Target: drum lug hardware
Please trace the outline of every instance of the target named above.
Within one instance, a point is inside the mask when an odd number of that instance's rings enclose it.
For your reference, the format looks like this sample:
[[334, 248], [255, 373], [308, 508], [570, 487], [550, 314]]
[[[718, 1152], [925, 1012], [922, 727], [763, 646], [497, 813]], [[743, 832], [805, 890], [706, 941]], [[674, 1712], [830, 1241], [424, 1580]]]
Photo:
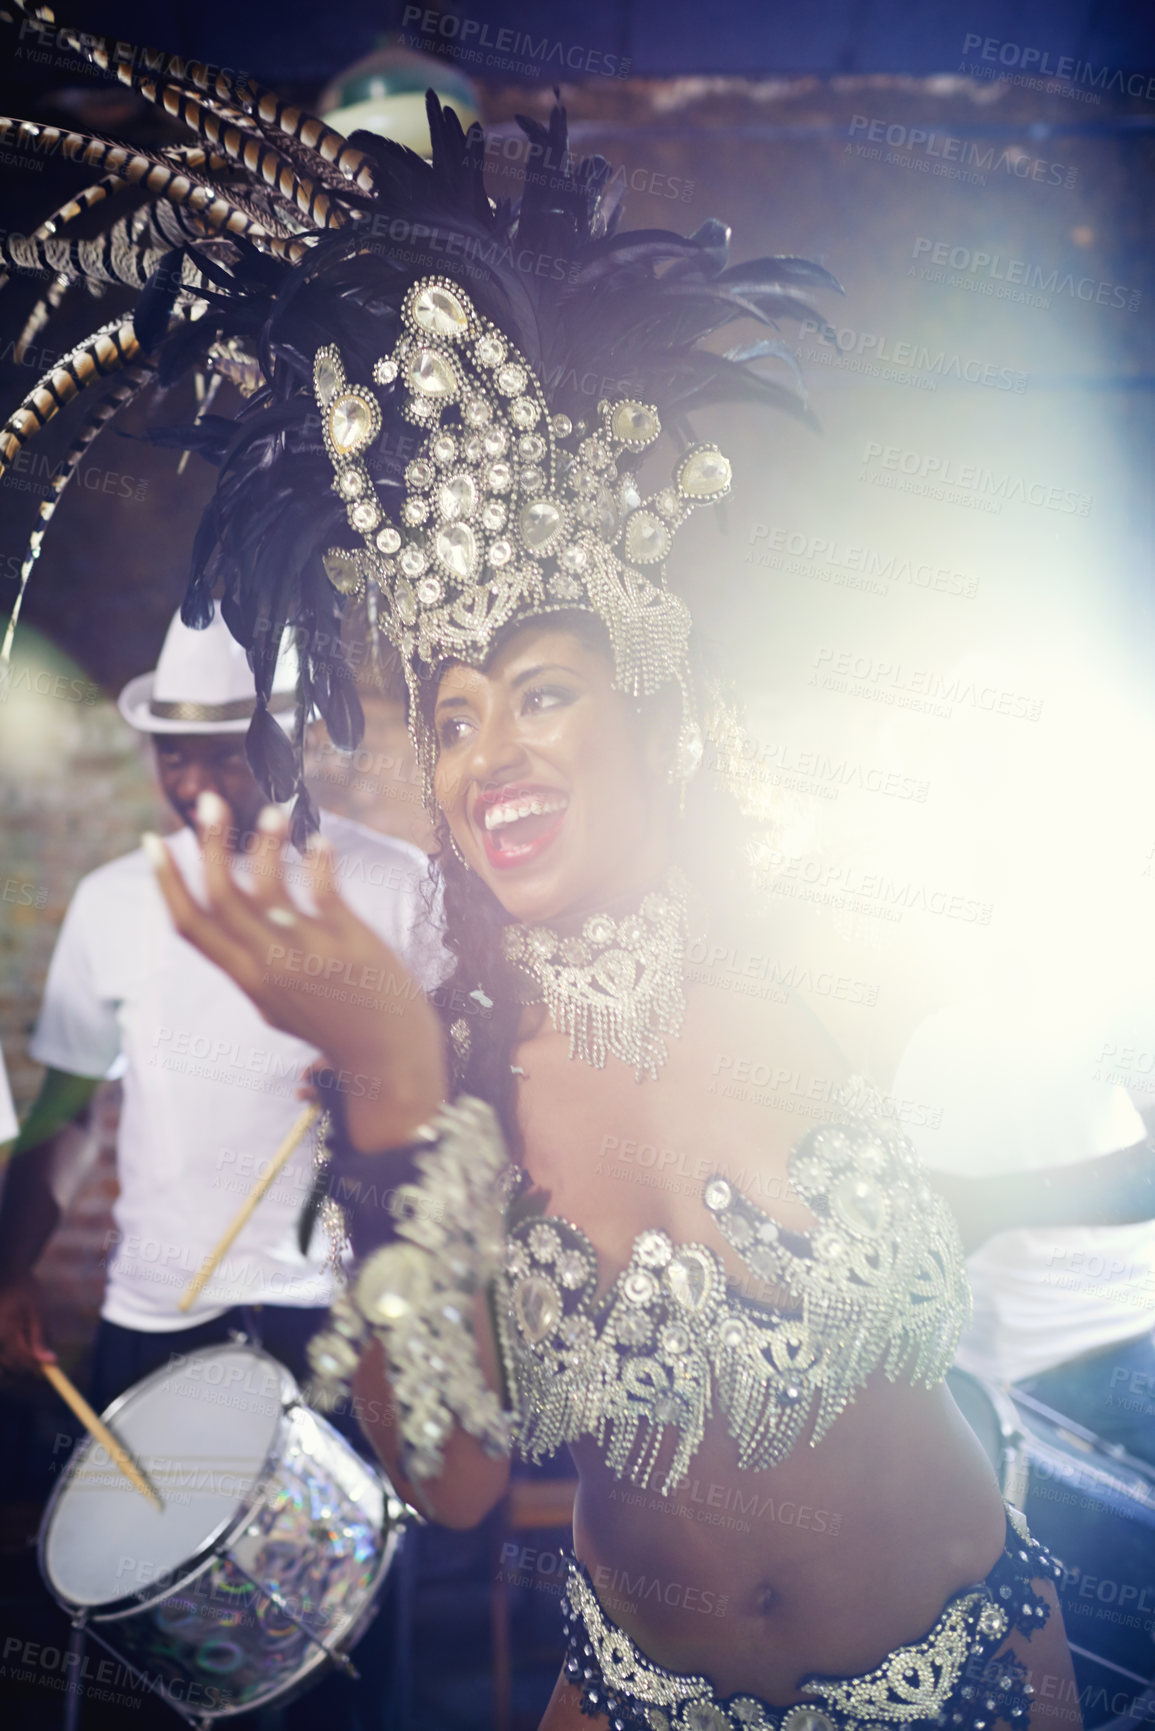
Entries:
[[228, 1338], [231, 1344], [242, 1346], [247, 1346], [251, 1344], [250, 1338], [247, 1332], [243, 1329], [230, 1329]]

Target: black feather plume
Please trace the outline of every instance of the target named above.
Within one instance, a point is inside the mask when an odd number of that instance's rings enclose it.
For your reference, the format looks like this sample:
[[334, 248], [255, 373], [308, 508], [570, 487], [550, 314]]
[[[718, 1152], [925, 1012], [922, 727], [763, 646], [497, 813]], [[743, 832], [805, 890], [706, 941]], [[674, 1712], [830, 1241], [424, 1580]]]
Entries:
[[[369, 378], [373, 364], [397, 340], [403, 296], [418, 277], [450, 274], [505, 333], [541, 381], [552, 412], [589, 420], [605, 390], [655, 403], [667, 429], [683, 428], [695, 408], [739, 400], [758, 402], [813, 421], [780, 326], [805, 320], [830, 331], [805, 294], [839, 287], [823, 266], [790, 256], [730, 263], [730, 230], [711, 218], [688, 237], [664, 230], [619, 231], [620, 188], [604, 158], [571, 156], [565, 112], [557, 102], [546, 121], [517, 117], [529, 150], [521, 202], [488, 198], [483, 134], [428, 94], [431, 159], [366, 132], [349, 141], [251, 84], [173, 63], [169, 81], [138, 78], [128, 49], [56, 27], [67, 49], [102, 66], [110, 56], [147, 100], [165, 102], [195, 135], [191, 158], [216, 213], [211, 224], [153, 194], [151, 177], [140, 182], [144, 213], [108, 226], [106, 242], [0, 242], [0, 263], [49, 269], [59, 281], [120, 282], [138, 292], [132, 331], [166, 389], [195, 368], [241, 369], [248, 396], [234, 422], [209, 413], [196, 425], [156, 429], [156, 442], [196, 452], [218, 467], [218, 484], [195, 539], [182, 617], [192, 626], [206, 625], [216, 604], [251, 659], [259, 700], [247, 743], [253, 769], [272, 798], [294, 798], [294, 834], [301, 840], [317, 816], [301, 780], [304, 712], [315, 705], [339, 745], [355, 747], [364, 723], [340, 645], [342, 599], [329, 583], [322, 562], [326, 548], [349, 542], [345, 506], [335, 494], [312, 389], [312, 358], [323, 343], [337, 344], [351, 377]], [[382, 432], [365, 459], [383, 504], [402, 487], [414, 432], [390, 392], [381, 390]], [[302, 707], [293, 742], [267, 712], [281, 634], [288, 627], [299, 631]], [[763, 340], [722, 353], [705, 345], [741, 321], [762, 327]], [[273, 188], [248, 169], [262, 147], [274, 154], [284, 171]], [[243, 151], [230, 136], [207, 146], [224, 114], [248, 139]], [[33, 16], [35, 0], [10, 0], [19, 15]], [[93, 210], [117, 204], [92, 192]]]

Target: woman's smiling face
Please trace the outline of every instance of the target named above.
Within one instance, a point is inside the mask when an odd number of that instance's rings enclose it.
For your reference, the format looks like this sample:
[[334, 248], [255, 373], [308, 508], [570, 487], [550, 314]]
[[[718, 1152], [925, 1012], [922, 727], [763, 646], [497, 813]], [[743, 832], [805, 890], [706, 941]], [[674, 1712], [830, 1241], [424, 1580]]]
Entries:
[[613, 688], [610, 655], [570, 629], [528, 625], [511, 636], [483, 672], [456, 662], [440, 676], [433, 717], [438, 745], [435, 792], [461, 856], [516, 920], [532, 923], [582, 916], [651, 886], [666, 864], [668, 799], [661, 774], [663, 748], [630, 699]]

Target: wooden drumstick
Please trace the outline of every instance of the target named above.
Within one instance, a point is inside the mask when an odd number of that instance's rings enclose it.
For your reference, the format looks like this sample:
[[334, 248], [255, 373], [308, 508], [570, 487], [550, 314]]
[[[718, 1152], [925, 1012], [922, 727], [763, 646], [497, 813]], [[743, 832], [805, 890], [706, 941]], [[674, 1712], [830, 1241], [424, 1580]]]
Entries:
[[321, 1107], [315, 1103], [305, 1108], [274, 1155], [266, 1171], [258, 1180], [203, 1266], [194, 1277], [178, 1301], [178, 1309], [186, 1313], [194, 1302], [276, 1178], [303, 1138], [313, 1126], [320, 1114]]
[[107, 1451], [110, 1458], [133, 1487], [150, 1500], [159, 1511], [163, 1512], [164, 1505], [155, 1489], [150, 1485], [128, 1453], [73, 1384], [57, 1363], [41, 1362], [41, 1369], [49, 1381], [96, 1442]]

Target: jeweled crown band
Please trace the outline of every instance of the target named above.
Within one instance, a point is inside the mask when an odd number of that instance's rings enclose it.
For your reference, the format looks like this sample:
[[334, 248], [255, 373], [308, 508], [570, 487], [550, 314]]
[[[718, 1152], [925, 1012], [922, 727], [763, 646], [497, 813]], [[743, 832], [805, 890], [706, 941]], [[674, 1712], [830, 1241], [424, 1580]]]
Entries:
[[[637, 458], [657, 441], [662, 429], [656, 407], [638, 400], [601, 401], [594, 425], [550, 412], [540, 380], [501, 331], [478, 313], [462, 288], [446, 278], [423, 278], [404, 297], [401, 338], [372, 367], [373, 386], [400, 394], [404, 418], [430, 430], [425, 444], [404, 471], [405, 495], [394, 518], [385, 510], [365, 460], [382, 427], [381, 406], [371, 386], [348, 378], [338, 348], [326, 344], [314, 357], [314, 386], [335, 482], [360, 549], [330, 548], [324, 560], [327, 577], [341, 593], [360, 594], [372, 582], [384, 596], [382, 623], [404, 659], [413, 699], [421, 679], [446, 659], [482, 663], [504, 627], [570, 608], [595, 613], [606, 625], [614, 658], [616, 687], [634, 695], [651, 695], [673, 680], [685, 699], [680, 759], [686, 760], [688, 735], [697, 732], [689, 696], [689, 614], [683, 602], [666, 588], [663, 566], [677, 530], [695, 507], [721, 499], [730, 491], [731, 464], [711, 443], [693, 446], [680, 457], [671, 482], [644, 499], [634, 473]], [[434, 752], [415, 703], [411, 705], [416, 739], [427, 767]]]

